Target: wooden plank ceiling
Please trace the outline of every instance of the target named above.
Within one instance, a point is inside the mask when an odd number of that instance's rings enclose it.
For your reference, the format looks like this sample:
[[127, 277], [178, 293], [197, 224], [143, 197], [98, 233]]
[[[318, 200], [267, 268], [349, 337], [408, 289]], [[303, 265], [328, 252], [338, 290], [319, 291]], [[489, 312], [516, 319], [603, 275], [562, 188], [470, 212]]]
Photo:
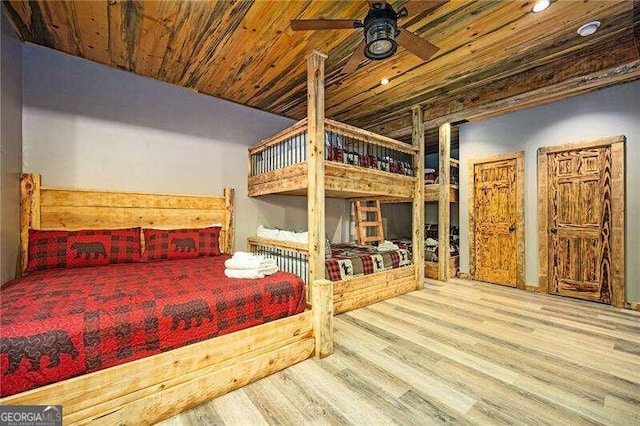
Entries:
[[[544, 13], [531, 13], [532, 1], [451, 1], [400, 24], [440, 47], [434, 58], [426, 63], [400, 47], [397, 54], [385, 61], [365, 61], [355, 73], [345, 78], [338, 73], [362, 37], [362, 30], [344, 30], [293, 32], [289, 26], [289, 19], [328, 18], [363, 18], [369, 5], [364, 1], [68, 1], [8, 1], [4, 4], [24, 40], [273, 113], [299, 119], [306, 114], [306, 90], [305, 57], [312, 48], [327, 53], [326, 117], [401, 139], [410, 138], [411, 105], [423, 104], [427, 129], [446, 121], [475, 120], [638, 78], [640, 74], [639, 53], [640, 2], [605, 0], [556, 0]], [[603, 25], [592, 37], [579, 37], [575, 31], [581, 24], [598, 19]], [[383, 77], [391, 80], [385, 87], [378, 84]], [[397, 8], [407, 1], [400, 0], [391, 3]]]

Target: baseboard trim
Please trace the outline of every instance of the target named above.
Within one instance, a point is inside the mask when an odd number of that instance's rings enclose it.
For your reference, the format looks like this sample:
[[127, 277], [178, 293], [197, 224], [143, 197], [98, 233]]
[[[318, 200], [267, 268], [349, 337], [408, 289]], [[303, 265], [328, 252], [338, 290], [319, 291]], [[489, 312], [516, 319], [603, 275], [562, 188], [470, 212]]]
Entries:
[[640, 302], [625, 302], [624, 304], [624, 308], [627, 309], [631, 310], [638, 311], [640, 312]]
[[535, 285], [525, 284], [525, 290], [531, 292], [538, 293], [539, 291], [539, 286]]

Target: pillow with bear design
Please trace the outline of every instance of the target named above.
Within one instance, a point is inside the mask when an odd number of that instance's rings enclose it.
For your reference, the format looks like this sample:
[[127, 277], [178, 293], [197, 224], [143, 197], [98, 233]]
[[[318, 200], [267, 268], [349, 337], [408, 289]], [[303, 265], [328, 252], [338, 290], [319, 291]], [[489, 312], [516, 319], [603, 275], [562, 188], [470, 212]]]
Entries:
[[27, 271], [31, 271], [61, 268], [69, 268], [104, 265], [118, 263], [125, 263], [138, 262], [140, 258], [140, 234], [141, 228], [128, 228], [124, 229], [104, 229], [69, 231], [29, 230], [29, 239]]
[[193, 229], [174, 229], [170, 230], [154, 229], [143, 229], [145, 246], [141, 261], [155, 261], [194, 258], [200, 256], [213, 256], [220, 255], [219, 242], [220, 227], [209, 227], [211, 228]]

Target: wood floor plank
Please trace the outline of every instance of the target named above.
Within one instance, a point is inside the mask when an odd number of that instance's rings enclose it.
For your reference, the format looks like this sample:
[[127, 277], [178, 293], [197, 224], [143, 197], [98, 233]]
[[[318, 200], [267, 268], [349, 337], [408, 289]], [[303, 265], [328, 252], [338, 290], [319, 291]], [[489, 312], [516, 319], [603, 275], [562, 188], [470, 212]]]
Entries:
[[[553, 354], [554, 350], [547, 346], [543, 340], [539, 339], [530, 340], [524, 335], [517, 336], [494, 326], [488, 327], [471, 324], [465, 324], [455, 323], [456, 315], [448, 319], [445, 315], [433, 316], [414, 310], [409, 313], [423, 321], [437, 323], [445, 329], [455, 328], [483, 339], [483, 344], [492, 345], [497, 348], [498, 352], [509, 351], [513, 353], [512, 357], [525, 357], [521, 362], [522, 367], [532, 367], [533, 371], [527, 373], [535, 375], [535, 371], [551, 370], [553, 377], [562, 377], [566, 374], [567, 380], [580, 383], [587, 381], [584, 385], [584, 389], [592, 389], [599, 386], [609, 386], [607, 391], [628, 392], [637, 392], [637, 384], [630, 383], [627, 377], [618, 378], [607, 373], [589, 368], [574, 360], [570, 361], [564, 358], [564, 352], [559, 355]], [[403, 299], [402, 306], [395, 309], [404, 310], [412, 306]], [[635, 371], [629, 367], [630, 372]], [[492, 359], [493, 355], [487, 355]], [[505, 362], [509, 363], [509, 357]], [[453, 322], [445, 321], [449, 319]]]
[[[531, 375], [542, 374], [548, 379], [563, 377], [569, 382], [581, 386], [584, 391], [601, 387], [607, 389], [602, 393], [611, 392], [623, 392], [628, 397], [636, 396], [640, 398], [638, 391], [638, 385], [624, 378], [614, 377], [607, 373], [589, 368], [574, 360], [551, 354], [548, 349], [537, 340], [515, 338], [513, 332], [506, 334], [492, 327], [488, 329], [474, 324], [455, 324], [455, 315], [447, 321], [446, 316], [442, 315], [435, 316], [421, 311], [404, 298], [396, 309], [407, 312], [423, 322], [434, 322], [445, 328], [454, 328], [484, 340], [481, 344], [468, 349], [472, 351], [478, 351], [485, 345], [492, 348], [491, 352], [482, 354], [490, 359], [496, 358], [495, 353], [500, 354], [504, 352], [510, 355], [502, 361], [508, 365], [512, 362], [520, 362], [516, 365]], [[394, 304], [397, 299], [389, 302]], [[550, 377], [545, 375], [548, 370]]]
[[212, 407], [220, 418], [224, 424], [233, 425], [244, 423], [259, 426], [268, 425], [266, 420], [246, 394], [243, 389], [239, 389], [239, 392], [232, 392], [222, 396], [212, 401]]
[[[567, 350], [573, 352], [585, 352], [580, 348], [585, 348], [590, 353], [602, 351], [602, 344], [596, 340], [601, 339], [608, 342], [616, 342], [616, 337], [606, 336], [600, 333], [594, 334], [584, 328], [578, 329], [565, 327], [564, 322], [553, 318], [537, 317], [533, 317], [530, 315], [524, 315], [515, 310], [507, 310], [481, 303], [473, 309], [485, 312], [488, 318], [506, 320], [519, 321], [537, 330], [535, 335], [539, 335], [544, 332], [548, 332], [550, 336], [564, 336], [560, 341], [563, 350]], [[622, 366], [623, 371], [627, 371], [625, 364], [632, 361], [623, 355], [609, 352], [610, 360], [613, 368]], [[431, 295], [430, 299], [427, 303], [431, 303], [437, 301], [447, 300], [447, 296], [441, 295]], [[489, 325], [496, 330], [500, 329], [502, 325], [492, 323]], [[451, 303], [458, 307], [465, 306], [458, 300], [449, 303]], [[640, 336], [640, 332], [638, 337], [633, 336], [631, 340], [637, 340]], [[418, 294], [417, 297], [424, 298], [425, 294]], [[598, 365], [596, 360], [592, 360], [596, 363], [593, 365]], [[575, 343], [583, 343], [576, 346]], [[611, 334], [616, 334], [612, 330]], [[556, 350], [561, 350], [558, 346]]]
[[448, 283], [426, 280], [426, 288], [335, 317], [335, 354], [327, 358], [308, 360], [163, 422], [165, 426], [216, 424], [407, 424], [572, 424], [640, 424], [640, 313], [589, 302], [464, 280], [455, 279]]

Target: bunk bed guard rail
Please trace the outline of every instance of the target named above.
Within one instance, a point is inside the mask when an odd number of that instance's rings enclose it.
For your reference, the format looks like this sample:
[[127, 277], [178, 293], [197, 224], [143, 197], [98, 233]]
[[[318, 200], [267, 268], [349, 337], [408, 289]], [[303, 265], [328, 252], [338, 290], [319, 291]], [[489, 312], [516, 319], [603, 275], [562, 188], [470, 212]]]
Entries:
[[[413, 146], [360, 129], [330, 120], [325, 120], [325, 161], [329, 161], [409, 176], [415, 176], [413, 156], [416, 150]], [[250, 148], [249, 176], [255, 176], [284, 168], [307, 161], [307, 134], [308, 130], [307, 119], [305, 119]]]

